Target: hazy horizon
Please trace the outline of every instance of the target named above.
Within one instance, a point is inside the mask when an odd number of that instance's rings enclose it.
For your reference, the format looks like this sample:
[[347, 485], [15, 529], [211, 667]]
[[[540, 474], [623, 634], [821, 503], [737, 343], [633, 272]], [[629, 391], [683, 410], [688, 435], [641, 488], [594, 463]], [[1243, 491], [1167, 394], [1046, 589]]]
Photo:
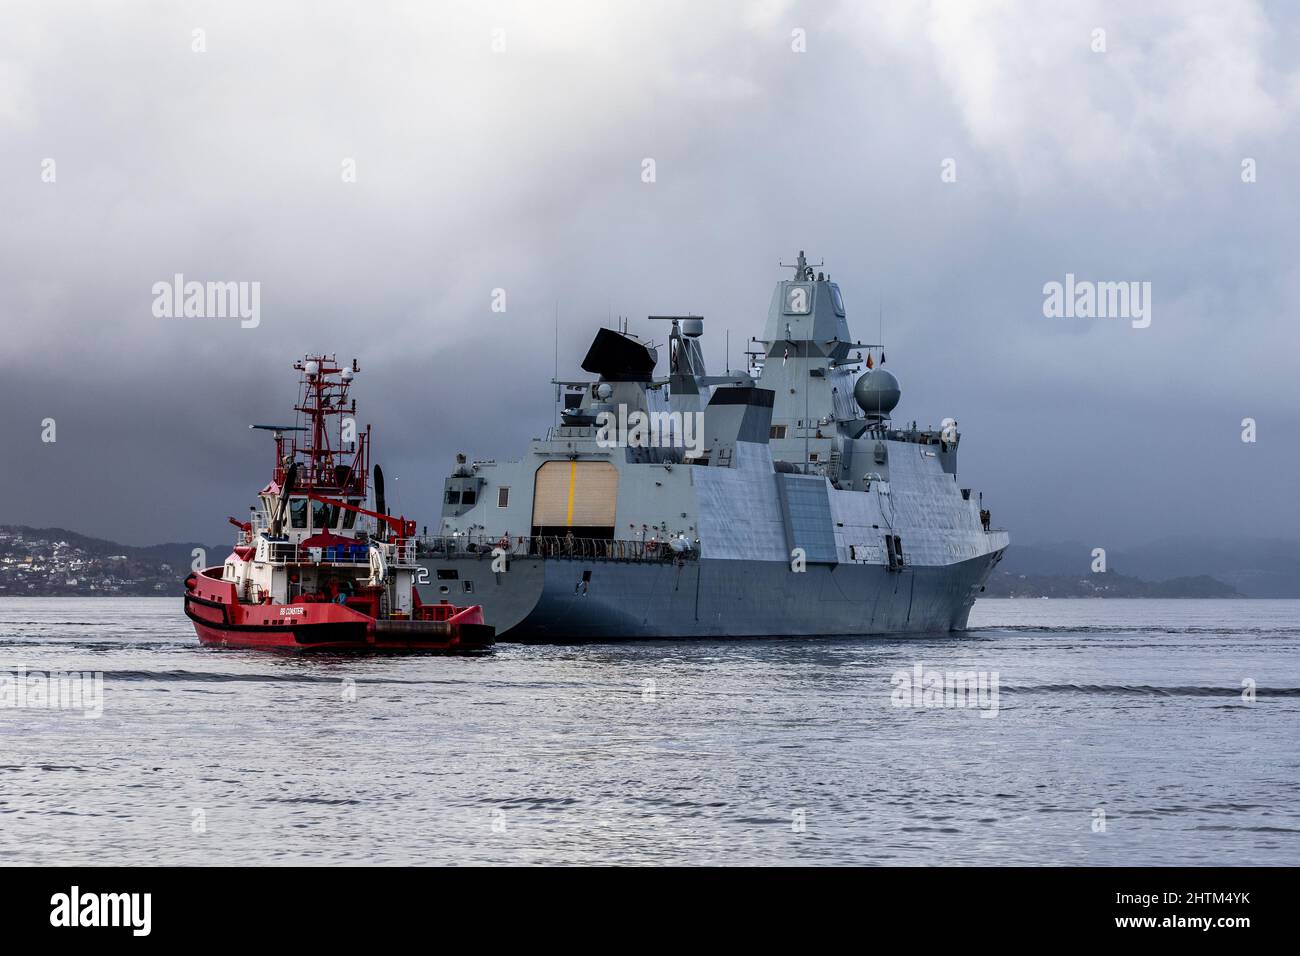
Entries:
[[[283, 417], [297, 393], [293, 362], [311, 348], [360, 359], [355, 395], [389, 481], [390, 507], [433, 527], [453, 454], [514, 459], [551, 424], [557, 312], [560, 376], [573, 376], [597, 326], [627, 315], [633, 332], [663, 338], [646, 314], [702, 312], [711, 370], [761, 330], [772, 287], [801, 248], [841, 284], [855, 335], [883, 343], [904, 391], [896, 419], [928, 425], [955, 416], [963, 433], [958, 478], [979, 492], [1016, 545], [1075, 540], [1116, 549], [1177, 536], [1297, 538], [1300, 521], [1293, 497], [1300, 426], [1294, 154], [1300, 145], [1300, 10], [1232, 0], [1223, 3], [1081, 4], [1060, 12], [1029, 4], [684, 4], [589, 9], [580, 4], [143, 3], [115, 11], [19, 1], [0, 10], [0, 267], [4, 337], [0, 345], [0, 523], [59, 527], [128, 544], [223, 541], [269, 475], [271, 442], [246, 426]], [[260, 320], [155, 317], [153, 286], [179, 273], [192, 280], [260, 282]], [[1044, 286], [1065, 280], [1150, 283], [1151, 322], [1044, 316]], [[1256, 420], [1257, 442], [1242, 442], [1244, 418]], [[495, 289], [506, 290], [506, 312], [491, 311]], [[45, 419], [56, 421], [57, 441], [41, 441]]]

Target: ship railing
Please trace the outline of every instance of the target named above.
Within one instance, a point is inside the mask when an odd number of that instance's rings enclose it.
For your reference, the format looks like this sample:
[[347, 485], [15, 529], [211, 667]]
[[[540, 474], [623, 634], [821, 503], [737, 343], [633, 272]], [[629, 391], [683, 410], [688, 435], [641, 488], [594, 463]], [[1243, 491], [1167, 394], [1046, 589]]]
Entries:
[[284, 542], [269, 542], [267, 548], [267, 559], [274, 563], [296, 563], [298, 559], [298, 549], [295, 544]]
[[310, 548], [286, 542], [269, 542], [267, 552], [267, 559], [273, 563], [311, 563], [357, 565], [367, 565], [369, 561], [369, 545], [359, 543], [348, 547]]
[[260, 533], [267, 530], [265, 516], [259, 513], [251, 513], [249, 523], [249, 530], [245, 531], [241, 529], [237, 531], [234, 537], [235, 547], [241, 547], [255, 543]]
[[425, 536], [415, 539], [420, 557], [451, 559], [471, 558], [489, 560], [500, 555], [511, 557], [533, 557], [541, 559], [656, 563], [695, 560], [699, 558], [699, 542], [668, 538], [624, 539], [586, 538], [571, 536], [531, 536], [471, 537], [461, 536]]
[[267, 557], [271, 563], [312, 563], [363, 566], [368, 565], [370, 560], [370, 548], [372, 544], [384, 547], [386, 561], [390, 564], [400, 566], [414, 566], [420, 553], [415, 539], [404, 539], [398, 542], [354, 542], [350, 544], [323, 548], [309, 548], [289, 542], [268, 542]]
[[[344, 496], [365, 496], [365, 472], [350, 466], [345, 466], [341, 472], [338, 465], [321, 464], [314, 467], [308, 463], [299, 461], [295, 478], [295, 489], [300, 490], [335, 491]], [[274, 482], [283, 485], [287, 472], [286, 466], [282, 463], [276, 466], [273, 475]]]
[[392, 543], [391, 550], [386, 556], [390, 562], [398, 565], [409, 566], [416, 563], [418, 555], [417, 541], [411, 537]]

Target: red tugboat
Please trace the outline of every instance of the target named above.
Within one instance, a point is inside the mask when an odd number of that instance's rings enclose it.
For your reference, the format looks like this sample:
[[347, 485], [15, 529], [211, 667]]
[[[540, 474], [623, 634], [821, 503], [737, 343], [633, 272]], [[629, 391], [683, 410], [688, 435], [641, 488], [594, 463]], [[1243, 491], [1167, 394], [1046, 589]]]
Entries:
[[479, 652], [494, 645], [495, 628], [484, 624], [481, 606], [423, 605], [414, 585], [420, 569], [416, 561], [415, 522], [387, 514], [381, 468], [373, 467], [374, 510], [367, 509], [371, 428], [356, 433], [356, 401], [348, 396], [358, 365], [340, 366], [333, 355], [309, 355], [293, 365], [301, 374], [301, 397], [295, 408], [301, 424], [249, 426], [273, 432], [277, 459], [272, 479], [260, 492], [261, 508], [252, 508], [249, 521], [230, 520], [239, 530], [235, 547], [224, 563], [191, 574], [186, 580], [185, 610], [203, 644], [232, 647], [337, 651]]

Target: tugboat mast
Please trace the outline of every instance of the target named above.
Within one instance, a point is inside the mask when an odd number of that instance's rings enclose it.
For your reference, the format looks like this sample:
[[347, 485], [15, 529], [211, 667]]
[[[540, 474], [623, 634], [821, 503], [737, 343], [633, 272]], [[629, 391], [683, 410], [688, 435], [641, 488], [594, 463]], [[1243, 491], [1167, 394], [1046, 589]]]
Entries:
[[[294, 363], [294, 368], [303, 373], [301, 397], [294, 410], [308, 418], [308, 425], [303, 429], [311, 434], [306, 447], [300, 447], [295, 439], [289, 443], [288, 452], [277, 446], [278, 461], [275, 476], [277, 482], [284, 482], [287, 466], [301, 456], [306, 459], [306, 468], [300, 467], [295, 476], [296, 484], [306, 491], [331, 491], [351, 497], [366, 497], [369, 462], [370, 426], [357, 435], [355, 420], [351, 421], [351, 436], [347, 434], [348, 416], [356, 414], [356, 401], [349, 396], [352, 380], [360, 369], [355, 358], [349, 366], [338, 363], [334, 355], [322, 355], [305, 358]], [[348, 440], [356, 444], [349, 463], [344, 446]], [[329, 416], [338, 416], [337, 428], [330, 429]]]

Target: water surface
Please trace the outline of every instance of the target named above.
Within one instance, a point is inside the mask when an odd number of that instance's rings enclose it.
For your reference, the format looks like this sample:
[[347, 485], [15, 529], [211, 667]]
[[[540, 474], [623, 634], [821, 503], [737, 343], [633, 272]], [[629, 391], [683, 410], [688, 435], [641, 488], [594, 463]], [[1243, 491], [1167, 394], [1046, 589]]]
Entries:
[[[978, 604], [966, 635], [916, 639], [714, 641], [549, 647], [502, 645], [493, 657], [322, 658], [200, 648], [176, 599], [0, 599], [0, 670], [103, 672], [103, 716], [42, 708], [0, 709], [0, 862], [60, 864], [492, 863], [875, 864], [1300, 864], [1300, 601], [985, 600]], [[924, 669], [998, 673], [998, 709], [894, 706], [892, 676]], [[1243, 681], [1255, 682], [1255, 701], [1243, 700]]]

